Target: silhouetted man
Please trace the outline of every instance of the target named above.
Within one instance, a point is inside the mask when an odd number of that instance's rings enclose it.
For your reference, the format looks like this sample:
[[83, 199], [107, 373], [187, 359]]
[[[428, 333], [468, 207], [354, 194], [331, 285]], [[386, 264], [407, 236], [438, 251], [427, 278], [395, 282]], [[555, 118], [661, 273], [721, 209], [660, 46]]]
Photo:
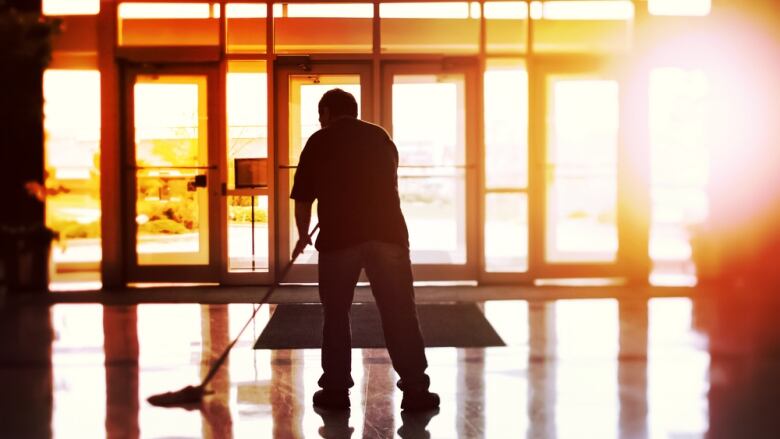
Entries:
[[322, 351], [322, 375], [318, 382], [321, 388], [314, 396], [314, 406], [322, 408], [346, 408], [350, 405], [348, 389], [354, 385], [351, 375], [351, 343], [350, 310], [355, 288], [362, 268], [366, 272], [380, 313], [386, 343], [394, 368], [401, 378], [396, 385], [403, 391], [402, 410], [428, 410], [439, 406], [439, 395], [428, 391], [429, 378], [425, 371], [427, 363], [415, 306], [407, 227], [401, 210], [397, 184], [398, 151], [388, 134], [380, 127], [357, 119], [357, 102], [351, 94], [340, 89], [332, 89], [324, 94], [319, 103], [319, 118], [322, 128], [311, 136], [303, 149], [296, 172], [291, 196], [295, 201], [295, 215], [299, 237], [294, 251], [302, 251], [310, 242], [308, 235], [313, 200], [317, 199], [320, 230], [316, 243], [319, 254], [319, 292], [324, 312]]

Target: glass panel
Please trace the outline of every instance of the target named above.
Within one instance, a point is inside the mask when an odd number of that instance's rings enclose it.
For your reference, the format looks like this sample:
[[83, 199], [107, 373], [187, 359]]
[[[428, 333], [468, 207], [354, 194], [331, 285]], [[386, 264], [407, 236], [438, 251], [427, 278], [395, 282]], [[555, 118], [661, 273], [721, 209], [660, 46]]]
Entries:
[[399, 177], [399, 190], [403, 209], [410, 235], [411, 256], [413, 263], [440, 263], [463, 264], [466, 259], [465, 215], [466, 211], [465, 173], [462, 167], [465, 163], [465, 81], [463, 75], [397, 75], [393, 77], [392, 96], [393, 108], [392, 115], [393, 137], [399, 151], [400, 160]]
[[668, 283], [672, 282], [689, 284], [693, 281], [695, 269], [691, 257], [691, 229], [706, 220], [708, 213], [707, 185], [709, 178], [709, 153], [706, 142], [706, 122], [709, 92], [709, 81], [704, 72], [697, 70], [688, 70], [673, 68], [661, 68], [652, 70], [650, 78], [650, 116], [652, 221], [650, 236], [650, 255], [653, 262], [653, 281]]
[[172, 265], [209, 264], [208, 188], [195, 186], [196, 177], [207, 176], [206, 170], [196, 168], [208, 166], [208, 151], [206, 85], [206, 76], [138, 75], [134, 89], [135, 153], [137, 186], [136, 191], [137, 252], [139, 265]]
[[266, 52], [266, 24], [267, 8], [266, 4], [237, 3], [233, 4], [226, 4], [226, 40], [228, 53], [262, 53]]
[[697, 16], [705, 16], [710, 14], [711, 10], [711, 0], [648, 0], [648, 7], [650, 14], [655, 15]]
[[533, 28], [534, 36], [534, 51], [541, 53], [593, 52], [619, 52], [629, 50], [631, 41], [631, 25], [634, 14], [633, 2], [629, 1], [552, 1], [541, 3], [531, 3], [531, 15], [536, 21]]
[[42, 10], [45, 15], [95, 15], [99, 13], [100, 9], [100, 0], [42, 0]]
[[491, 272], [524, 272], [528, 270], [528, 206], [527, 193], [488, 193], [486, 197], [485, 230], [485, 251], [486, 271]]
[[101, 249], [100, 152], [100, 130], [101, 122], [100, 99], [100, 73], [95, 70], [47, 70], [44, 75], [44, 116], [46, 170], [46, 226], [59, 233], [59, 239], [52, 248], [52, 257], [55, 267], [53, 281], [73, 280], [80, 281], [99, 279], [99, 262], [102, 256]]
[[616, 218], [617, 200], [616, 176], [619, 114], [618, 83], [613, 80], [597, 80], [557, 77], [548, 78], [548, 123], [547, 180], [546, 257], [548, 262], [615, 262], [618, 247]]
[[[289, 145], [289, 161], [290, 165], [296, 165], [303, 148], [311, 135], [321, 128], [319, 121], [318, 104], [323, 94], [332, 88], [340, 88], [354, 95], [358, 105], [358, 117], [361, 117], [361, 98], [360, 75], [296, 75], [290, 76], [289, 125], [290, 134]], [[313, 246], [308, 246], [298, 259], [297, 264], [317, 263], [317, 254]], [[294, 221], [290, 221], [290, 243], [291, 249], [297, 240], [298, 234]], [[315, 201], [312, 208], [311, 228], [318, 222], [317, 211], [317, 202]], [[290, 200], [290, 219], [294, 218], [294, 207], [293, 200]], [[290, 173], [290, 188], [295, 174]]]
[[235, 158], [268, 158], [267, 95], [267, 80], [266, 65], [264, 61], [231, 61], [228, 65], [228, 71], [226, 80], [228, 137], [227, 143], [228, 189], [235, 189]]
[[233, 272], [240, 271], [267, 271], [269, 267], [268, 198], [267, 196], [228, 196], [227, 200], [228, 204], [228, 241], [229, 271]]
[[219, 8], [213, 8], [207, 3], [121, 3], [118, 8], [119, 22], [119, 46], [214, 46], [219, 45], [219, 23], [218, 16]]
[[486, 2], [484, 7], [486, 20], [486, 43], [488, 53], [522, 53], [526, 51], [527, 31], [528, 3], [516, 1], [506, 2]]
[[427, 53], [431, 52], [450, 53], [477, 53], [479, 44], [479, 14], [473, 14], [468, 2], [445, 2], [443, 3], [384, 3], [380, 4], [381, 51], [391, 53]]
[[373, 41], [373, 4], [285, 4], [281, 9], [280, 14], [274, 18], [275, 42], [275, 52], [280, 53], [344, 52], [371, 52]]
[[528, 79], [524, 65], [518, 62], [489, 60], [484, 80], [486, 164], [486, 188], [525, 188], [528, 184]]

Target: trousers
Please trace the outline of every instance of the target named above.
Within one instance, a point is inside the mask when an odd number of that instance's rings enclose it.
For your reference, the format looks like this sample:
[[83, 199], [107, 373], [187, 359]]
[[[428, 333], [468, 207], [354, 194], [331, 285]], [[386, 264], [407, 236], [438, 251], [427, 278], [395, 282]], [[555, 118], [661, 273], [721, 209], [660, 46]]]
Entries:
[[319, 253], [319, 293], [324, 313], [323, 317], [321, 362], [323, 373], [317, 384], [324, 389], [341, 390], [351, 388], [354, 384], [351, 375], [351, 336], [350, 313], [355, 288], [362, 270], [366, 271], [380, 316], [386, 345], [394, 368], [400, 378], [396, 386], [403, 391], [420, 391], [429, 389], [430, 380], [425, 371], [428, 365], [416, 310], [409, 249], [402, 245], [376, 241], [369, 241], [343, 249]]

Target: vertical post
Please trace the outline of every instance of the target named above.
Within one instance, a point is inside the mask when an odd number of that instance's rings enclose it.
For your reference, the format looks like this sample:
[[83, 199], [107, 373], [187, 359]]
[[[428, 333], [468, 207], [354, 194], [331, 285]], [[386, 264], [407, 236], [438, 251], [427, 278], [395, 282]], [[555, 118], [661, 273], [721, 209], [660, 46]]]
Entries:
[[[98, 21], [98, 61], [100, 73], [101, 89], [100, 175], [102, 252], [101, 273], [103, 288], [121, 287], [124, 282], [124, 263], [123, 244], [127, 239], [124, 234], [130, 232], [121, 226], [128, 223], [122, 218], [124, 194], [122, 175], [122, 165], [123, 161], [120, 122], [120, 81], [115, 55], [117, 40], [117, 4], [111, 1], [102, 1]], [[121, 195], [117, 197], [117, 190]]]
[[651, 180], [650, 173], [651, 151], [649, 125], [649, 67], [645, 59], [649, 42], [648, 25], [649, 15], [646, 5], [635, 1], [635, 19], [632, 39], [632, 56], [627, 57], [627, 63], [620, 73], [620, 122], [619, 135], [620, 149], [618, 159], [618, 196], [619, 248], [618, 261], [625, 268], [621, 270], [632, 284], [647, 284], [650, 271], [649, 244], [649, 232], [651, 220], [650, 190]]

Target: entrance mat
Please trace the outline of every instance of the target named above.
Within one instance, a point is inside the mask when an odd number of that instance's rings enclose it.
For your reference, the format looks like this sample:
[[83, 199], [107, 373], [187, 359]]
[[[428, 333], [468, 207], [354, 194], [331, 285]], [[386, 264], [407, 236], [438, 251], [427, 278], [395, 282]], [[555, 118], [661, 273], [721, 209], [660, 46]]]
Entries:
[[[417, 312], [426, 347], [474, 347], [505, 346], [505, 344], [475, 304], [465, 303], [456, 304], [417, 304]], [[304, 349], [321, 347], [322, 309], [320, 304], [282, 304], [278, 306], [255, 344], [254, 349]], [[384, 348], [385, 344], [378, 309], [374, 303], [352, 304], [351, 318], [352, 326], [352, 348]]]

